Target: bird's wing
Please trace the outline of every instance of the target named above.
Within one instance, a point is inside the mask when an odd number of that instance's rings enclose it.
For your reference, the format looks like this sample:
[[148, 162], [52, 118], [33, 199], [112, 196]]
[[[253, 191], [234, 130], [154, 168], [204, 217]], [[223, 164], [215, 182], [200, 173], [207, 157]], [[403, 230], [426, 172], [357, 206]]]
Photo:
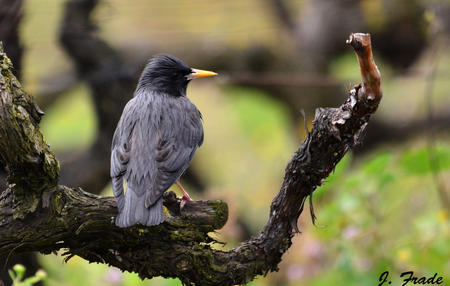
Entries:
[[119, 210], [122, 210], [124, 205], [123, 188], [123, 175], [127, 172], [127, 168], [130, 158], [130, 154], [134, 129], [138, 118], [132, 116], [134, 113], [136, 107], [136, 103], [133, 98], [125, 107], [120, 120], [115, 131], [113, 138], [111, 150], [111, 154], [110, 175], [112, 179], [112, 186], [114, 195], [116, 199]]
[[151, 191], [146, 193], [146, 208], [155, 203], [162, 195], [183, 173], [187, 168], [196, 150], [203, 143], [203, 130], [200, 113], [194, 105], [185, 97], [179, 97], [177, 98], [168, 98], [168, 101], [163, 107], [161, 119], [158, 130], [156, 134], [156, 153], [155, 157], [157, 169], [153, 187]]

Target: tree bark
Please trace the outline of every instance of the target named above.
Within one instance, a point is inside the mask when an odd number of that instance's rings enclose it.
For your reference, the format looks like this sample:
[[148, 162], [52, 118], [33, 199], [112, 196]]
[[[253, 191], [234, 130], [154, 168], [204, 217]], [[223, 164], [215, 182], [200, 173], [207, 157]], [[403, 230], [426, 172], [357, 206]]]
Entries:
[[276, 271], [282, 256], [292, 244], [292, 238], [298, 230], [297, 221], [307, 197], [321, 184], [348, 150], [361, 141], [361, 135], [370, 117], [376, 110], [381, 99], [380, 75], [372, 57], [370, 38], [369, 34], [352, 34], [347, 42], [354, 48], [360, 65], [363, 83], [352, 89], [346, 102], [338, 108], [318, 108], [316, 112], [313, 128], [288, 164], [281, 188], [271, 204], [269, 221], [260, 233], [227, 252], [214, 249], [208, 233], [223, 226], [227, 218], [227, 205], [220, 201], [204, 201], [187, 203], [183, 210], [179, 213], [179, 202], [171, 192], [165, 194], [165, 205], [170, 215], [163, 224], [152, 227], [135, 226], [125, 229], [118, 228], [112, 223], [117, 210], [113, 198], [103, 198], [86, 192], [80, 189], [57, 185], [58, 163], [44, 141], [38, 125], [41, 114], [30, 96], [23, 92], [20, 85], [11, 73], [11, 63], [3, 52], [0, 57], [1, 74], [0, 79], [0, 159], [8, 168], [10, 186], [0, 195], [0, 255], [12, 252], [35, 251], [47, 253], [64, 248], [67, 259], [76, 254], [91, 262], [105, 263], [129, 271], [137, 272], [143, 279], [156, 276], [177, 277], [185, 284], [210, 285], [231, 285], [248, 283], [257, 275], [264, 275], [271, 271]]
[[[0, 0], [0, 42], [2, 42], [5, 48], [5, 51], [9, 56], [14, 66], [13, 72], [18, 79], [20, 79], [22, 75], [22, 58], [24, 51], [23, 45], [20, 39], [19, 31], [22, 18], [23, 18], [23, 0]], [[18, 263], [22, 264], [27, 268], [26, 278], [39, 269], [39, 265], [35, 253], [23, 253], [16, 256], [0, 256], [0, 286], [2, 281], [7, 285], [11, 285], [12, 281], [7, 270], [11, 268]], [[0, 163], [0, 184], [2, 190], [6, 184], [6, 175], [3, 167]], [[39, 282], [36, 286], [41, 285]]]

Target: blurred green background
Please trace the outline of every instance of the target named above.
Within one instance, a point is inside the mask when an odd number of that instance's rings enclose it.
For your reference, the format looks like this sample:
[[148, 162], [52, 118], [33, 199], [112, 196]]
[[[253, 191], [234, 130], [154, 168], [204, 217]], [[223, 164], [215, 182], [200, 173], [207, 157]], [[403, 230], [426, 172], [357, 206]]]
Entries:
[[[198, 150], [190, 167], [206, 186], [204, 192], [196, 192], [195, 187], [189, 188], [194, 199], [224, 199], [231, 210], [227, 224], [217, 235], [228, 250], [250, 235], [257, 234], [267, 221], [270, 203], [280, 186], [286, 164], [306, 135], [299, 106], [304, 108], [310, 129], [315, 107], [336, 106], [343, 101], [348, 90], [360, 81], [358, 65], [352, 50], [345, 46], [345, 36], [360, 29], [373, 34], [373, 46], [397, 45], [396, 38], [410, 33], [421, 39], [409, 42], [408, 37], [395, 48], [375, 50], [375, 58], [382, 75], [383, 99], [377, 113], [372, 119], [391, 131], [382, 130], [367, 138], [358, 152], [347, 154], [323, 186], [313, 194], [318, 228], [312, 225], [308, 209], [303, 212], [299, 224], [302, 233], [295, 236], [293, 245], [283, 257], [279, 271], [256, 279], [248, 285], [377, 285], [380, 274], [386, 270], [391, 273], [393, 285], [400, 285], [400, 273], [411, 270], [418, 276], [438, 274], [448, 283], [450, 271], [450, 239], [448, 209], [450, 174], [449, 116], [450, 112], [450, 51], [447, 23], [439, 15], [439, 4], [448, 9], [449, 1], [337, 1], [336, 7], [319, 7], [311, 1], [215, 1], [208, 0], [184, 1], [111, 0], [99, 2], [93, 19], [99, 26], [98, 34], [130, 61], [149, 57], [155, 52], [172, 52], [193, 67], [214, 69], [221, 75], [215, 79], [191, 82], [187, 94], [204, 116], [205, 144]], [[50, 0], [30, 0], [25, 2], [20, 34], [24, 47], [22, 81], [26, 89], [40, 101], [40, 94], [52, 77], [75, 74], [72, 62], [57, 42], [64, 1]], [[41, 126], [47, 141], [58, 154], [76, 154], [88, 149], [96, 138], [98, 120], [89, 89], [82, 80], [61, 93], [46, 110]], [[158, 278], [142, 281], [136, 275], [98, 264], [90, 264], [75, 256], [66, 265], [58, 255], [39, 256], [39, 261], [49, 275], [43, 285], [180, 285], [179, 280]], [[300, 82], [285, 88], [284, 83], [240, 83], [238, 76], [250, 73], [254, 79], [297, 74]], [[332, 38], [334, 34], [345, 35], [321, 50], [322, 57], [316, 60], [305, 42], [312, 38]], [[227, 55], [228, 50], [240, 55], [256, 50], [256, 58], [245, 65], [238, 56], [225, 59], [226, 63], [216, 69], [214, 54]], [[323, 30], [315, 14], [331, 10], [342, 23]], [[286, 27], [276, 5], [284, 2], [297, 29], [294, 33]], [[346, 13], [355, 13], [349, 7], [358, 7], [359, 14], [351, 21]], [[444, 119], [439, 124], [429, 120], [430, 116]], [[108, 185], [101, 194], [112, 195]], [[408, 51], [415, 49], [414, 55], [404, 56]], [[198, 60], [195, 55], [203, 53], [205, 57]], [[332, 81], [333, 91], [326, 83]], [[321, 43], [312, 43], [319, 49]]]

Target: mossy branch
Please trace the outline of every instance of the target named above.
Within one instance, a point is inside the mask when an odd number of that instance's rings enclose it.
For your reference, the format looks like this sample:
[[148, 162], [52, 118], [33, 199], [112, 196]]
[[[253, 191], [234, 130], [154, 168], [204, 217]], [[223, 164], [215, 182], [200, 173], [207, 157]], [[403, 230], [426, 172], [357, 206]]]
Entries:
[[16, 197], [22, 201], [18, 204], [19, 200], [15, 200], [14, 213], [14, 218], [23, 218], [30, 212], [36, 211], [35, 210], [43, 190], [50, 187], [56, 186], [59, 172], [59, 166], [58, 162], [46, 143], [39, 129], [39, 123], [42, 115], [44, 114], [35, 103], [30, 95], [24, 92], [19, 82], [13, 74], [11, 61], [4, 52], [0, 42], [0, 160], [8, 170], [8, 179], [9, 187], [14, 189]]
[[[0, 58], [1, 73], [0, 80], [1, 99], [0, 112], [0, 133], [1, 159], [10, 171], [9, 182], [14, 184], [0, 195], [0, 256], [11, 252], [36, 251], [47, 253], [64, 248], [67, 259], [75, 254], [89, 261], [109, 264], [124, 270], [136, 272], [144, 279], [156, 276], [177, 277], [186, 284], [209, 285], [227, 285], [244, 284], [250, 281], [257, 275], [264, 275], [270, 271], [276, 271], [282, 256], [290, 246], [297, 227], [297, 220], [303, 209], [305, 200], [321, 184], [348, 150], [358, 143], [371, 115], [375, 112], [381, 99], [380, 75], [372, 59], [370, 36], [366, 34], [353, 34], [348, 41], [356, 49], [364, 82], [352, 89], [346, 102], [338, 108], [318, 108], [316, 112], [313, 128], [288, 164], [281, 188], [271, 204], [269, 221], [260, 234], [247, 240], [228, 252], [213, 249], [208, 233], [222, 227], [227, 219], [227, 205], [220, 201], [204, 201], [187, 203], [183, 211], [179, 213], [179, 202], [173, 193], [166, 193], [164, 202], [170, 216], [163, 224], [151, 227], [136, 226], [126, 229], [117, 228], [112, 222], [117, 212], [114, 200], [55, 184], [59, 166], [41, 136], [38, 124], [41, 114], [30, 96], [23, 92], [20, 85], [10, 72], [11, 65], [4, 53]], [[29, 196], [33, 197], [32, 207], [27, 201]], [[15, 115], [19, 109], [21, 116]]]

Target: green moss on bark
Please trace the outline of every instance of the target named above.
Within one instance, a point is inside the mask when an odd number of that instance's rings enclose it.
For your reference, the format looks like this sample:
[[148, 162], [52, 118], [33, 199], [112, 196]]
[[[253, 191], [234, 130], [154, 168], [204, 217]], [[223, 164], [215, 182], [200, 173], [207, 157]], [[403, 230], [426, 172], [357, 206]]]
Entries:
[[59, 166], [58, 162], [46, 143], [39, 128], [40, 119], [43, 113], [28, 94], [24, 92], [20, 84], [12, 72], [12, 64], [10, 59], [6, 56], [0, 44], [0, 140], [0, 160], [8, 170], [8, 182], [15, 195], [14, 214], [14, 218], [20, 219], [24, 219], [27, 214], [34, 212], [39, 204], [42, 191], [49, 187], [56, 185], [59, 172]]

